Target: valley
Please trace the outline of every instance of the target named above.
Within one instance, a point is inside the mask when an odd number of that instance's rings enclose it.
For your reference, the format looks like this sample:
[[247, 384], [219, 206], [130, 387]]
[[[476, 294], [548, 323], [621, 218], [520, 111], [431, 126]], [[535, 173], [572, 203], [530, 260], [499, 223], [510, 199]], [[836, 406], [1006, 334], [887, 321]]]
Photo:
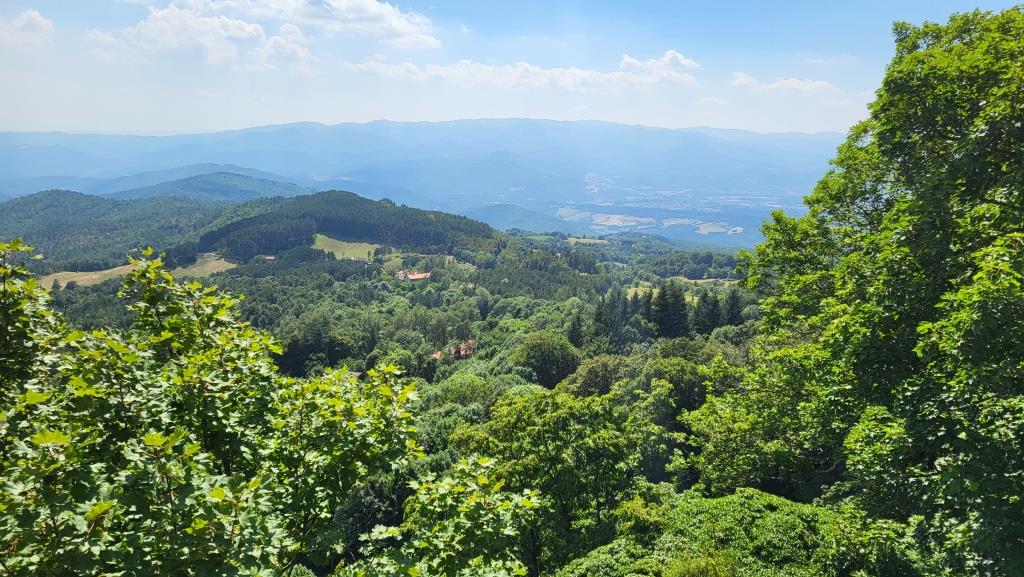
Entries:
[[[840, 139], [841, 134], [772, 134], [706, 129], [672, 130], [594, 122], [564, 122], [514, 119], [427, 123], [295, 124], [221, 133], [159, 137], [0, 133], [0, 158], [18, 158], [19, 162], [0, 162], [0, 199], [52, 188], [64, 188], [121, 199], [148, 196], [167, 196], [237, 203], [262, 197], [291, 196], [332, 189], [348, 190], [373, 199], [386, 198], [418, 208], [439, 210], [474, 217], [498, 228], [594, 235], [643, 231], [704, 246], [750, 247], [760, 239], [759, 224], [777, 207], [797, 212]], [[45, 156], [55, 145], [70, 152], [60, 164]], [[293, 143], [286, 154], [275, 147], [280, 140]]]

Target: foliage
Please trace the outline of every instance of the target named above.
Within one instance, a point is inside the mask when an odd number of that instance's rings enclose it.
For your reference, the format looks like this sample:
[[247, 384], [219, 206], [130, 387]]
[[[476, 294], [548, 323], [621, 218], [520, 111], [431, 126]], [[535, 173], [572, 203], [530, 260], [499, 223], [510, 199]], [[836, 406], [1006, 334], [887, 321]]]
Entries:
[[762, 291], [763, 333], [741, 387], [724, 392], [687, 417], [701, 451], [692, 459], [706, 487], [719, 493], [747, 483], [806, 497], [817, 495], [847, 500], [865, 513], [864, 530], [912, 535], [928, 575], [1015, 575], [1024, 570], [1024, 464], [1019, 460], [1024, 419], [1022, 305], [1024, 170], [1022, 156], [1024, 10], [1016, 6], [1000, 13], [973, 12], [954, 15], [947, 24], [895, 25], [896, 51], [867, 120], [852, 129], [828, 172], [808, 199], [809, 213], [799, 219], [778, 214], [764, 227], [765, 241], [747, 260], [750, 287]]
[[[195, 284], [176, 284], [157, 259], [137, 261], [121, 292], [134, 300], [135, 321], [129, 331], [70, 331], [45, 307], [46, 298], [21, 266], [3, 264], [2, 314], [6, 326], [3, 353], [5, 388], [0, 425], [2, 478], [0, 539], [6, 571], [18, 574], [97, 573], [120, 572], [127, 575], [176, 574], [258, 574], [289, 567], [301, 555], [321, 564], [334, 554], [331, 523], [335, 508], [363, 478], [399, 464], [412, 448], [410, 404], [415, 390], [397, 382], [394, 368], [371, 373], [367, 381], [356, 381], [336, 372], [302, 382], [278, 377], [269, 356], [274, 347], [268, 337], [235, 320], [232, 299]], [[0, 247], [4, 263], [24, 247], [16, 243]]]
[[528, 566], [534, 571], [555, 566], [572, 550], [584, 550], [600, 542], [613, 526], [612, 512], [633, 478], [651, 468], [652, 461], [665, 460], [667, 449], [666, 432], [653, 423], [655, 415], [650, 412], [658, 404], [670, 403], [664, 389], [642, 395], [632, 405], [620, 402], [611, 395], [582, 397], [546, 390], [501, 398], [492, 410], [492, 418], [481, 425], [456, 429], [452, 442], [464, 452], [484, 454], [497, 460], [495, 475], [514, 489], [534, 487], [544, 495], [550, 506], [527, 533], [523, 544]]
[[560, 577], [593, 576], [612, 577], [643, 576], [658, 577], [723, 576], [736, 577], [813, 576], [834, 574], [830, 552], [838, 527], [836, 514], [824, 508], [795, 503], [751, 489], [741, 489], [733, 495], [712, 499], [690, 492], [675, 496], [660, 506], [662, 527], [655, 539], [643, 538], [631, 531], [621, 531], [615, 540], [568, 564], [556, 574]]
[[439, 478], [429, 474], [411, 485], [415, 492], [406, 502], [404, 523], [399, 527], [378, 526], [366, 537], [365, 560], [338, 569], [336, 574], [359, 577], [408, 575], [412, 576], [461, 577], [480, 576], [499, 577], [525, 574], [525, 569], [512, 553], [521, 528], [531, 520], [534, 510], [540, 506], [537, 494], [530, 490], [514, 493], [502, 491], [503, 483], [496, 480], [491, 472], [495, 465], [492, 459], [474, 458], [457, 462], [445, 476]]
[[572, 373], [577, 367], [579, 360], [579, 354], [566, 337], [560, 334], [548, 331], [542, 331], [529, 334], [513, 355], [512, 362], [530, 369], [536, 377], [538, 383], [546, 387], [551, 388], [565, 377]]
[[137, 247], [150, 245], [168, 248], [195, 237], [197, 229], [211, 222], [225, 209], [224, 205], [182, 198], [165, 197], [134, 200], [118, 200], [86, 195], [71, 191], [53, 190], [17, 198], [0, 204], [0, 239], [22, 237], [28, 239], [48, 259], [31, 264], [31, 270], [46, 272], [65, 270], [78, 271], [101, 270], [124, 264], [127, 254]]

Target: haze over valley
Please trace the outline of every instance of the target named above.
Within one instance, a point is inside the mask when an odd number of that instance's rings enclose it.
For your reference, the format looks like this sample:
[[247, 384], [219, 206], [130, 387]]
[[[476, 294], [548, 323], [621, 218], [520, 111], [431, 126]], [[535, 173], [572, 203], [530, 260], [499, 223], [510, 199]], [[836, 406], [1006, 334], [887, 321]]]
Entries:
[[[41, 133], [0, 133], [0, 194], [9, 198], [55, 187], [117, 198], [160, 195], [236, 201], [262, 196], [285, 196], [331, 189], [349, 190], [371, 198], [387, 198], [419, 208], [443, 210], [478, 218], [498, 228], [597, 235], [636, 231], [713, 246], [750, 246], [759, 239], [758, 226], [775, 207], [797, 212], [842, 137], [840, 133], [772, 134], [703, 128], [663, 129], [586, 121], [564, 122], [518, 119], [417, 123], [378, 122], [334, 125], [311, 123], [271, 126], [218, 133], [148, 136]], [[224, 174], [244, 175], [262, 182], [230, 181]]]

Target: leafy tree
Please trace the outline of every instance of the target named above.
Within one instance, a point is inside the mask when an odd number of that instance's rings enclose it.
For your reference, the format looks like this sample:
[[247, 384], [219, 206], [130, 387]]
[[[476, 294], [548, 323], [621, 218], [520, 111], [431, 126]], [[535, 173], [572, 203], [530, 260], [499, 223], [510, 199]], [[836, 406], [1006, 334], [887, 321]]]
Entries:
[[458, 429], [453, 436], [454, 444], [466, 453], [477, 452], [497, 459], [495, 475], [513, 489], [535, 487], [545, 496], [550, 506], [526, 532], [523, 540], [524, 556], [532, 573], [556, 567], [575, 551], [588, 549], [606, 537], [613, 523], [612, 512], [635, 473], [639, 475], [654, 458], [663, 457], [667, 448], [664, 429], [652, 425], [661, 405], [669, 403], [666, 390], [660, 390], [632, 401], [610, 395], [582, 397], [544, 390], [502, 397], [493, 409], [491, 419], [483, 424]]
[[954, 15], [946, 24], [895, 25], [896, 50], [867, 120], [853, 128], [828, 172], [808, 198], [809, 214], [796, 219], [777, 213], [764, 229], [765, 241], [747, 261], [750, 286], [763, 292], [764, 338], [753, 356], [757, 369], [737, 388], [704, 405], [693, 418], [702, 448], [699, 469], [722, 491], [738, 484], [775, 483], [779, 478], [791, 490], [819, 493], [814, 487], [831, 486], [830, 496], [847, 495], [878, 531], [910, 532], [935, 574], [1009, 576], [1024, 572], [1024, 484], [1024, 463], [1019, 459], [1024, 407], [1021, 403], [1021, 291], [1024, 172], [1021, 94], [1024, 90], [1024, 10], [1016, 6], [1000, 13], [974, 12]]
[[366, 538], [367, 544], [363, 551], [364, 560], [339, 569], [335, 574], [354, 577], [393, 576], [402, 575], [430, 577], [510, 577], [525, 573], [522, 563], [515, 557], [515, 546], [523, 526], [529, 523], [540, 504], [538, 493], [530, 490], [514, 493], [502, 491], [503, 483], [495, 479], [492, 472], [496, 462], [485, 458], [474, 458], [457, 462], [446, 475], [439, 478], [431, 473], [410, 485], [416, 492], [406, 501], [404, 521], [400, 527], [377, 526]]
[[398, 383], [394, 368], [371, 372], [367, 381], [355, 381], [338, 372], [301, 382], [278, 376], [269, 357], [276, 347], [267, 336], [234, 319], [234, 300], [196, 284], [176, 284], [157, 259], [137, 261], [121, 292], [133, 300], [134, 323], [128, 331], [71, 331], [46, 307], [47, 295], [12, 257], [27, 248], [17, 242], [0, 245], [0, 318], [4, 324], [2, 348], [4, 383], [0, 424], [0, 474], [5, 484], [0, 496], [0, 542], [5, 570], [16, 574], [126, 574], [230, 575], [286, 570], [301, 556], [321, 565], [334, 556], [331, 519], [349, 492], [370, 474], [400, 465], [414, 446], [408, 409], [415, 388]]
[[529, 368], [536, 376], [538, 383], [548, 388], [552, 387], [575, 370], [579, 361], [579, 354], [566, 337], [560, 334], [548, 331], [542, 331], [529, 334], [513, 356], [513, 363]]

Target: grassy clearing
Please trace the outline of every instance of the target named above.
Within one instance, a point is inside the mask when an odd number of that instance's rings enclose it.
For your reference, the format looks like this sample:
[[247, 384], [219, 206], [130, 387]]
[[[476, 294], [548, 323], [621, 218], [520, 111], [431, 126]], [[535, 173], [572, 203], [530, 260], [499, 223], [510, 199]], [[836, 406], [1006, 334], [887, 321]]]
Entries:
[[590, 245], [607, 244], [609, 240], [603, 239], [584, 238], [574, 237], [568, 237], [567, 242], [571, 245], [575, 246], [577, 244]]
[[70, 282], [74, 282], [81, 286], [88, 286], [98, 284], [110, 279], [120, 277], [126, 274], [132, 270], [132, 265], [128, 264], [98, 271], [78, 272], [59, 272], [50, 274], [39, 279], [43, 286], [50, 287], [54, 281], [58, 282], [60, 286], [64, 287]]
[[344, 258], [366, 260], [368, 252], [371, 253], [382, 245], [367, 243], [341, 241], [321, 234], [315, 234], [313, 248], [320, 249], [334, 254], [336, 258], [340, 259]]
[[682, 275], [672, 277], [670, 278], [686, 283], [690, 283], [699, 285], [712, 284], [732, 285], [738, 282], [736, 279], [717, 279], [713, 278], [707, 279], [690, 279]]
[[[132, 271], [132, 265], [127, 264], [116, 267], [97, 271], [79, 272], [58, 272], [43, 276], [40, 280], [43, 286], [50, 287], [55, 279], [62, 288], [70, 282], [74, 282], [80, 286], [96, 285], [113, 278], [119, 278]], [[170, 271], [176, 278], [202, 278], [218, 272], [229, 270], [238, 265], [227, 261], [212, 253], [204, 253], [199, 255], [196, 262], [191, 265], [174, 269]]]
[[178, 278], [183, 278], [187, 277], [196, 278], [202, 278], [218, 272], [222, 272], [236, 267], [237, 265], [221, 258], [217, 255], [213, 253], [203, 253], [198, 256], [197, 261], [193, 264], [188, 266], [175, 269], [171, 271], [174, 276]]

